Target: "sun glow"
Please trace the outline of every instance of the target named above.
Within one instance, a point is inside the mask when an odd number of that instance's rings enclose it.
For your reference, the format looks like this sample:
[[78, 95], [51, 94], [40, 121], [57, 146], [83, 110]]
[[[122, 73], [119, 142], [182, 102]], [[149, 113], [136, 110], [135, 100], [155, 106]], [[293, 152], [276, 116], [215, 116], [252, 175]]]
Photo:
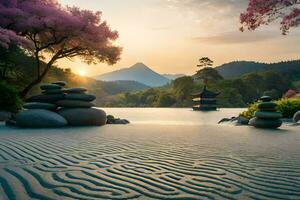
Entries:
[[78, 71], [78, 74], [81, 76], [86, 76], [87, 72], [83, 69], [82, 69]]

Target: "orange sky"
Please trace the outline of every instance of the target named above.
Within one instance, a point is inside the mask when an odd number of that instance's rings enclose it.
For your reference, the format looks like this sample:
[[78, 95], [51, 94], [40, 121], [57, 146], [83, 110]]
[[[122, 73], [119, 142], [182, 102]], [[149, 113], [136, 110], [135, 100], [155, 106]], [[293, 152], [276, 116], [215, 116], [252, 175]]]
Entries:
[[300, 35], [298, 30], [292, 30], [291, 34], [287, 36], [281, 36], [278, 26], [274, 26], [264, 27], [254, 32], [247, 32], [243, 33], [239, 32], [239, 13], [246, 8], [247, 0], [136, 0], [58, 0], [63, 4], [78, 6], [85, 9], [98, 10], [103, 11], [103, 17], [113, 29], [119, 31], [120, 37], [116, 43], [124, 48], [121, 61], [117, 64], [113, 66], [109, 66], [102, 64], [88, 66], [77, 59], [71, 60], [63, 60], [59, 62], [59, 66], [70, 67], [76, 73], [85, 73], [89, 76], [93, 76], [125, 67], [129, 67], [137, 62], [143, 62], [154, 70], [160, 73], [178, 73], [191, 74], [196, 71], [197, 60], [201, 57], [207, 56], [214, 60], [216, 65], [235, 60], [251, 60], [265, 62], [274, 62], [284, 60], [298, 59], [300, 50]]

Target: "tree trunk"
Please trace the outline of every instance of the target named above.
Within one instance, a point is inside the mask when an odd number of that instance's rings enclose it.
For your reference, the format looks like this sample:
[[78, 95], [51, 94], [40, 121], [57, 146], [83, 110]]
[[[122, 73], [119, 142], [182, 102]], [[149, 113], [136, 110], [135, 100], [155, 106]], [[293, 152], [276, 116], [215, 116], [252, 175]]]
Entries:
[[[36, 79], [26, 86], [20, 93], [21, 98], [24, 99], [25, 99], [25, 98], [28, 93], [33, 87], [41, 82], [46, 75], [49, 70], [53, 64], [57, 59], [59, 55], [60, 54], [56, 54], [56, 55], [52, 57], [52, 58], [46, 66], [46, 67], [42, 73], [38, 72], [39, 73], [37, 79]], [[40, 62], [40, 60], [37, 61]], [[39, 69], [39, 66], [38, 67]]]
[[35, 54], [37, 69], [37, 76], [39, 79], [40, 73], [40, 62], [39, 55], [39, 51], [36, 51]]

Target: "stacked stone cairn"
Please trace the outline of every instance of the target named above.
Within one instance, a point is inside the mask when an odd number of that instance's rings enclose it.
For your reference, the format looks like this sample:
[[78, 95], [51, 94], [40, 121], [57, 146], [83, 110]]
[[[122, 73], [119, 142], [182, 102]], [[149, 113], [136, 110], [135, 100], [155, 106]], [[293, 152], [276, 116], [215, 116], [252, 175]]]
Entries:
[[272, 101], [271, 97], [267, 96], [264, 96], [260, 98], [260, 102], [258, 105], [258, 111], [255, 112], [255, 117], [250, 120], [249, 124], [257, 128], [265, 128], [274, 129], [279, 128], [282, 124], [282, 119], [281, 121], [282, 115], [282, 114], [278, 112], [276, 112], [276, 108], [277, 104], [273, 102]]
[[24, 104], [24, 110], [16, 114], [15, 119], [16, 125], [21, 127], [36, 128], [53, 128], [67, 126], [100, 126], [105, 125], [107, 120], [106, 113], [102, 110], [94, 108], [94, 104], [91, 102], [96, 99], [95, 95], [87, 94], [86, 95], [87, 89], [83, 88], [64, 88], [67, 83], [60, 81], [49, 84], [44, 84], [40, 86], [41, 91], [42, 89], [42, 94], [36, 95], [31, 97], [26, 100], [27, 103]]

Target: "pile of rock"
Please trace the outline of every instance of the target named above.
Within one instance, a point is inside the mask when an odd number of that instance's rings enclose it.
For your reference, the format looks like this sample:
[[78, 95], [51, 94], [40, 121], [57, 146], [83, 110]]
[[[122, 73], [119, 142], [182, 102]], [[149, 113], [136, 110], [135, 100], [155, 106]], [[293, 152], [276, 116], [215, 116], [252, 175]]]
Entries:
[[130, 122], [128, 120], [124, 119], [116, 118], [112, 115], [107, 115], [107, 122], [105, 123], [110, 124], [129, 124]]
[[94, 108], [94, 104], [92, 103], [96, 98], [95, 96], [90, 94], [86, 94], [87, 89], [83, 88], [71, 88], [65, 89], [64, 87], [67, 83], [60, 81], [49, 84], [45, 84], [40, 86], [42, 94], [37, 95], [33, 96], [26, 100], [27, 103], [23, 106], [25, 110], [18, 113], [15, 118], [16, 124], [17, 126], [24, 127], [40, 128], [47, 127], [60, 127], [68, 125], [73, 126], [98, 126], [105, 125], [107, 120], [105, 111]]
[[249, 124], [257, 128], [277, 128], [281, 126], [282, 124], [282, 119], [281, 121], [282, 115], [282, 114], [278, 112], [276, 112], [276, 108], [277, 104], [271, 101], [273, 100], [268, 96], [264, 96], [260, 98], [260, 102], [261, 101], [258, 105], [258, 111], [255, 112], [255, 117], [250, 120]]

